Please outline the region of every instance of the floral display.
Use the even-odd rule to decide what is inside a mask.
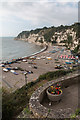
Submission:
[[[55,95],[56,93],[58,95],[62,93],[61,87],[60,84],[56,84],[58,85],[53,85],[49,87],[48,92]]]

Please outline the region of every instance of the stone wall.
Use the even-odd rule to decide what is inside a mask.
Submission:
[[[58,82],[61,82],[63,87],[68,86],[66,85],[70,85],[74,83],[78,82],[80,75],[80,73],[79,72],[75,72],[75,73],[70,74],[66,76],[59,78],[55,80],[50,81],[38,88],[32,95],[30,99],[29,104],[30,109],[33,113],[36,119],[37,118],[70,118],[72,110],[71,109],[71,108],[64,109],[60,109],[57,111],[56,111],[52,109],[50,109],[50,110],[42,105],[41,102],[46,92],[45,92],[48,87]]]

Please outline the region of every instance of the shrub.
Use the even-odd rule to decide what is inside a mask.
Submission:
[[[51,80],[58,77],[65,75],[70,72],[72,71],[70,70],[66,71],[62,70],[58,70],[60,71],[48,72],[46,74],[40,75],[39,80],[46,80],[44,79],[48,80]]]
[[[26,114],[31,114],[31,113],[28,106],[27,105],[25,109],[24,107],[24,112],[28,113]]]
[[[76,115],[80,115],[80,108],[76,109],[75,113]]]
[[[76,118],[76,114],[72,114],[71,117],[71,119],[75,119]]]
[[[45,80],[46,78],[46,74],[41,75],[39,76],[39,80]]]

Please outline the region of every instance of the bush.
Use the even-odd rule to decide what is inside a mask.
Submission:
[[[46,74],[41,75],[39,76],[39,80],[45,80],[46,78]]]
[[[31,113],[28,106],[27,105],[25,109],[24,107],[24,112],[28,113],[26,114],[31,114]]]
[[[66,71],[62,70],[58,70],[60,71],[48,72],[46,74],[40,75],[39,80],[51,80],[58,77],[65,75],[70,72],[72,71],[70,70]]]
[[[4,94],[3,92],[2,102],[3,100],[2,107],[2,119],[5,120],[12,120],[13,119],[13,115],[14,116],[21,112],[25,106],[28,102],[29,99],[27,95],[27,89],[26,91],[25,86],[21,87],[23,88],[17,90],[13,93],[8,93],[10,94],[6,93]]]
[[[76,109],[75,113],[76,115],[80,115],[80,108]]]

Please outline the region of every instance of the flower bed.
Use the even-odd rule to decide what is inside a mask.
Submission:
[[[53,85],[48,88],[46,92],[47,92],[47,95],[50,101],[59,101],[60,100],[62,96],[62,92],[60,84],[56,84],[58,85]]]

